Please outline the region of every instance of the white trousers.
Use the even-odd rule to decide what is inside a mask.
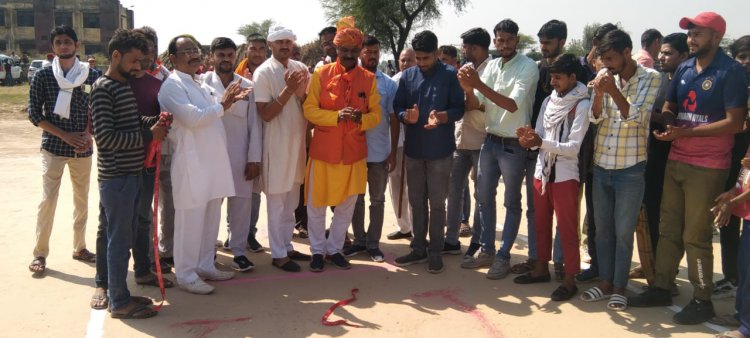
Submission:
[[[244,256],[247,243],[247,240],[250,229],[250,222],[252,206],[252,198],[240,197],[227,197],[227,213],[228,231],[229,245],[234,256]]]
[[[216,269],[214,263],[215,245],[218,234],[221,212],[221,205],[222,199],[212,199],[203,207],[188,209],[175,209],[174,249],[175,275],[178,283],[191,283],[198,279],[200,275],[213,273]]]
[[[332,255],[340,252],[344,243],[347,230],[350,226],[358,195],[352,195],[348,197],[342,202],[335,206],[334,214],[327,239],[325,235],[326,226],[325,228],[326,211],[329,206],[324,206],[316,208],[312,206],[313,192],[312,193],[313,181],[313,171],[310,169],[310,176],[308,181],[310,185],[308,196],[307,210],[308,224],[308,230],[311,252],[313,254]]]
[[[277,259],[287,257],[287,253],[294,249],[291,243],[295,224],[294,211],[298,205],[300,185],[296,183],[289,192],[277,194],[266,194],[267,206],[269,243],[271,250],[272,258]]]
[[[409,203],[407,186],[406,183],[406,174],[405,169],[403,177],[401,174],[401,168],[403,164],[403,148],[399,147],[397,151],[397,159],[396,168],[393,172],[389,173],[389,188],[393,209],[397,219],[397,224],[401,233],[408,233],[412,231],[412,218],[411,207]],[[398,215],[399,205],[399,199],[401,199],[402,207],[401,216]],[[400,190],[403,185],[403,194]]]

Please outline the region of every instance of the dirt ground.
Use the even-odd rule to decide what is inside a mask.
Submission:
[[[570,302],[552,303],[548,297],[557,286],[555,282],[522,286],[513,284],[511,277],[498,281],[485,279],[486,269],[477,271],[460,269],[461,256],[445,256],[446,271],[437,275],[427,273],[423,264],[400,269],[391,264],[394,257],[409,252],[408,240],[390,241],[384,237],[380,246],[387,255],[387,263],[373,263],[364,255],[352,258],[352,270],[338,270],[329,265],[323,273],[310,273],[304,264],[302,273],[287,274],[271,266],[269,251],[247,255],[256,265],[256,271],[238,274],[232,281],[215,283],[216,293],[206,296],[189,294],[176,288],[167,290],[167,301],[157,317],[146,320],[112,320],[105,311],[92,311],[88,304],[93,291],[95,267],[72,259],[72,204],[70,183],[66,175],[61,187],[46,276],[33,279],[27,268],[31,259],[35,233],[36,208],[41,194],[39,147],[40,131],[28,122],[18,109],[0,105],[0,229],[0,245],[3,249],[3,265],[6,273],[0,274],[0,285],[4,285],[4,305],[0,311],[0,337],[301,337],[316,336],[394,337],[632,337],[645,335],[657,337],[706,337],[723,328],[704,325],[676,326],[671,321],[675,308],[630,309],[624,312],[606,311],[605,302],[587,303],[576,298]],[[98,213],[98,197],[94,164],[89,202],[87,242],[93,252]],[[321,318],[333,303],[349,297],[352,288],[360,289],[356,301],[335,311],[331,319],[345,319],[359,327],[321,325]],[[675,298],[675,305],[684,306],[689,300],[693,289],[686,279],[684,264],[677,282],[682,295]],[[519,262],[525,259],[526,222],[524,218],[512,261]],[[157,288],[136,286],[131,271],[128,281],[131,293],[161,299]],[[263,246],[268,246],[265,205],[263,200],[258,237]],[[394,230],[394,213],[387,200],[384,234]],[[718,313],[731,313],[734,299],[715,302]],[[223,270],[230,270],[231,256],[220,250],[218,260]],[[295,249],[308,253],[308,241],[295,238]],[[716,271],[720,271],[719,244],[714,246]],[[629,291],[639,290],[644,280],[633,280]],[[498,204],[498,220],[505,219],[501,200]],[[226,235],[223,225],[219,237],[222,241]],[[592,285],[579,285],[581,292]],[[462,238],[463,250],[469,241]],[[498,242],[503,227],[498,227]],[[721,279],[720,274],[714,274],[714,280]]]

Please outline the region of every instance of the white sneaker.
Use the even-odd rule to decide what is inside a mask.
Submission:
[[[212,293],[215,289],[214,287],[206,283],[200,279],[196,279],[195,281],[188,283],[178,283],[179,288],[191,293],[204,295]]]
[[[222,281],[231,279],[235,276],[234,272],[228,271],[223,271],[216,269],[215,270],[209,273],[203,273],[199,274],[199,276],[206,280],[218,281]]]

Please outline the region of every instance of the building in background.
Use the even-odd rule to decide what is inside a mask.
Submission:
[[[90,55],[99,53],[106,54],[107,44],[117,28],[134,28],[133,11],[122,6],[118,0],[1,0],[0,5],[0,51],[6,51],[6,55],[12,52],[36,55],[52,52],[49,37],[50,32],[55,26],[63,24],[71,26],[76,32],[81,43],[80,53],[82,58],[86,55]]]

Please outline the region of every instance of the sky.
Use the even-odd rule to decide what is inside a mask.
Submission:
[[[469,0],[469,4],[461,14],[446,6],[442,6],[442,18],[431,25],[420,29],[430,29],[436,33],[440,44],[461,44],[460,34],[468,29],[479,26],[491,31],[496,23],[506,18],[514,20],[520,26],[520,32],[535,37],[538,30],[548,20],[555,19],[566,21],[568,28],[568,41],[581,38],[584,26],[588,23],[620,22],[622,27],[631,35],[635,50],[640,46],[640,34],[647,29],[656,28],[663,34],[681,31],[678,25],[680,18],[686,16],[693,17],[701,11],[714,11],[722,15],[728,23],[726,37],[737,38],[750,33],[750,0],[616,0],[612,1],[530,0],[525,1],[489,0]],[[238,44],[245,40],[236,30],[243,25],[270,18],[294,31],[301,45],[317,38],[317,33],[324,27],[330,25],[318,0],[275,0],[271,1],[245,0],[192,0],[170,1],[144,0],[120,0],[123,6],[134,10],[135,27],[146,25],[153,27],[159,33],[159,51],[166,50],[169,40],[176,35],[187,33],[193,35],[203,44],[209,44],[213,38],[221,36],[232,38]]]

